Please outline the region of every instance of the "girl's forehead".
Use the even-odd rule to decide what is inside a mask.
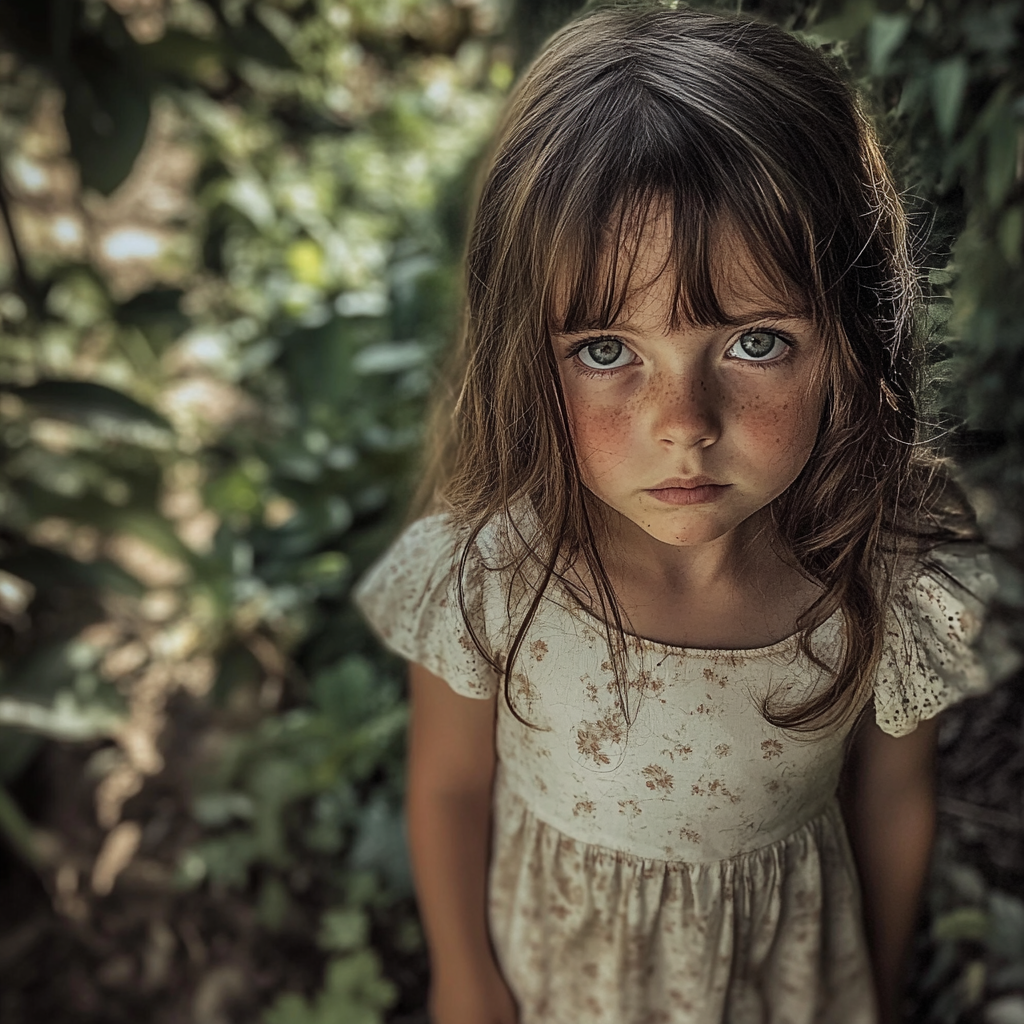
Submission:
[[[810,318],[808,297],[788,281],[779,269],[758,258],[738,230],[726,224],[713,234],[706,248],[706,267],[685,266],[668,216],[660,216],[627,233],[618,244],[606,246],[597,259],[596,272],[590,276],[590,294],[581,296],[582,282],[555,277],[555,322],[566,328],[585,329],[651,321],[731,324],[764,318]],[[582,299],[590,314],[580,317],[569,312]]]

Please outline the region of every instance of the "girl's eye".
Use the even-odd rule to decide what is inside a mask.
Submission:
[[[774,331],[764,330],[747,331],[733,344],[727,353],[730,357],[745,361],[764,362],[769,362],[783,356],[791,347],[784,337]]]
[[[596,339],[583,345],[576,351],[576,355],[584,365],[591,369],[600,370],[614,369],[628,365],[633,361],[633,354],[620,339],[608,336]]]

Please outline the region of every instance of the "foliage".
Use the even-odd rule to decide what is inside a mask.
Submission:
[[[842,40],[855,68],[865,75],[890,117],[908,180],[935,211],[930,248],[936,258],[952,251],[952,264],[938,267],[938,284],[949,279],[955,313],[945,338],[955,386],[948,390],[957,412],[965,416],[971,429],[989,434],[987,453],[971,465],[971,479],[990,492],[1001,518],[994,541],[1004,549],[1019,547],[1021,523],[1015,511],[1023,507],[1019,468],[1024,454],[1024,416],[1015,385],[1024,370],[1020,333],[1024,323],[1021,284],[1024,279],[1024,185],[1019,156],[1024,138],[1024,9],[1019,2],[924,2],[876,7],[870,0],[849,0],[812,26],[811,33],[821,39]],[[1024,598],[1018,587],[1004,595],[1020,608]]]
[[[208,767],[195,778],[191,816],[198,839],[179,857],[177,885],[254,898],[262,928],[288,931],[297,884],[325,893],[320,946],[329,963],[319,996],[282,995],[264,1018],[271,1022],[376,1021],[396,997],[370,945],[370,924],[410,891],[398,815],[404,711],[397,665],[378,651],[346,601],[349,586],[397,529],[434,354],[453,328],[462,196],[512,69],[496,41],[497,11],[484,1],[184,0],[163,4],[21,0],[0,10],[3,206],[9,241],[0,279],[0,523],[0,600],[6,632],[0,681],[0,781],[15,780],[45,738],[93,742],[97,819],[111,837],[145,783],[165,766],[161,738],[167,715],[183,700],[202,700],[210,710]],[[0,791],[0,828],[45,871],[59,872],[68,837],[47,843]],[[388,918],[395,947],[418,942],[413,921]]]
[[[1004,629],[1021,645],[1020,626],[1024,609],[1024,475],[1024,406],[1020,398],[1024,367],[1024,8],[1019,0],[911,0],[905,4],[839,0],[822,5],[806,29],[812,38],[838,46],[882,111],[894,158],[912,187],[911,200],[931,218],[922,222],[922,246],[932,268],[925,286],[930,295],[930,325],[940,361],[934,368],[939,406],[965,427],[957,454],[989,543],[1001,552],[1001,620],[989,626],[993,635]],[[968,863],[948,833],[936,852],[929,907],[934,957],[917,984],[929,1021],[1023,1021],[1024,904],[1019,893],[993,886]],[[1002,672],[1006,663],[993,642],[993,669]]]

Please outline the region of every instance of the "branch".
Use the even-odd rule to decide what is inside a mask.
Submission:
[[[21,294],[32,313],[38,317],[41,313],[41,298],[38,289],[29,272],[18,240],[11,213],[8,193],[4,180],[2,165],[0,165],[0,209],[14,263],[14,270],[17,289]]]

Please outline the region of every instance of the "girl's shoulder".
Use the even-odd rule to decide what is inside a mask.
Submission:
[[[478,529],[459,521],[449,513],[443,512],[418,519],[407,525],[355,588],[355,599],[362,609],[377,595],[393,599],[416,600],[450,582],[459,573],[468,584],[480,586],[489,574],[499,571],[531,542],[525,531],[535,529],[535,523],[514,521],[508,513],[495,516]]]
[[[407,660],[415,661],[446,680],[455,691],[466,696],[488,698],[497,691],[497,625],[505,608],[499,571],[510,542],[510,526],[501,516],[476,531],[444,513],[425,517],[410,524],[356,586],[352,597],[365,618],[386,646]]]
[[[986,611],[998,588],[993,558],[981,544],[950,544],[904,562],[897,571],[891,604],[887,614],[886,641],[874,690],[875,717],[880,729],[896,737],[911,733],[919,723],[964,698],[987,691],[995,676],[1004,674],[1008,655],[994,643],[980,644]]]

